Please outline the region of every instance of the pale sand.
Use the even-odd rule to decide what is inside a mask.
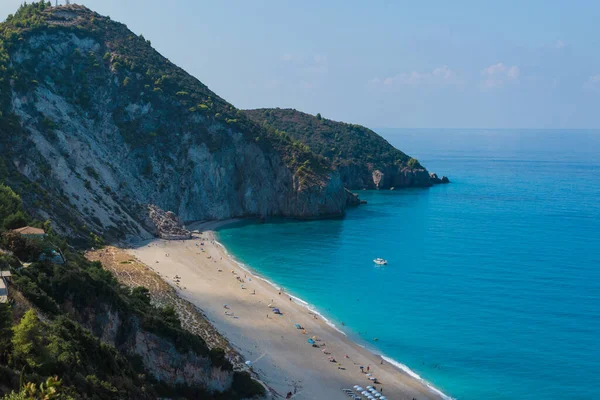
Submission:
[[[381,358],[353,342],[311,312],[301,304],[290,300],[286,293],[279,294],[276,288],[240,267],[227,256],[223,248],[213,241],[215,237],[213,231],[203,231],[202,237],[184,241],[153,240],[128,251],[159,274],[178,291],[180,296],[202,309],[213,324],[246,359],[251,361],[255,372],[270,387],[275,398],[284,398],[287,392],[297,392],[293,399],[349,399],[340,389],[351,388],[357,384],[365,388],[368,384],[383,389],[383,394],[389,399],[442,399],[423,383],[388,363],[380,364]],[[360,364],[371,371],[381,384],[373,384],[359,369]],[[318,337],[321,348],[314,348],[306,341],[313,336]],[[218,228],[218,224],[211,223],[192,227],[201,230]],[[272,301],[283,312],[282,316],[274,314],[268,306]],[[323,353],[321,347],[326,349],[338,362],[330,362],[327,355]],[[296,322],[306,328],[306,334],[295,327]],[[244,290],[236,277],[244,279]],[[180,276],[180,284],[175,283],[175,275]],[[229,309],[224,309],[224,304],[228,305]]]

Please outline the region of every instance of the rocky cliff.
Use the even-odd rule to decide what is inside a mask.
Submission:
[[[418,161],[392,146],[383,138],[368,128],[358,125],[334,121],[317,116],[313,116],[293,109],[261,109],[244,111],[248,117],[258,123],[275,129],[289,135],[292,139],[307,145],[311,150],[328,159],[340,175],[343,183],[348,189],[383,189],[407,187],[426,187],[438,182],[430,180],[429,172]]]
[[[209,391],[223,392],[229,390],[232,384],[234,372],[231,365],[227,363],[226,367],[216,366],[203,342],[199,345],[182,348],[177,348],[176,343],[168,338],[152,332],[144,328],[143,324],[137,316],[125,313],[106,303],[101,303],[91,307],[72,306],[66,308],[70,310],[73,317],[103,342],[111,345],[126,354],[139,357],[144,369],[150,373],[155,379],[173,386],[184,385],[203,388]]]
[[[175,213],[184,221],[215,219],[243,216],[283,216],[311,218],[344,214],[346,195],[339,173],[332,170],[328,161],[286,137],[256,124],[197,80],[157,53],[143,37],[134,34],[122,25],[80,6],[26,8],[0,25],[0,150],[4,165],[0,166],[0,177],[22,192],[28,210],[41,218],[52,218],[59,230],[70,235],[80,234],[82,227],[110,238],[127,236],[148,237],[156,231],[147,214],[147,203]]]

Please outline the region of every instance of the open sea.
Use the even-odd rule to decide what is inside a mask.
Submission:
[[[508,400],[600,399],[600,131],[564,130],[380,130],[393,145],[418,159],[430,170],[449,177],[453,183],[425,189],[358,192],[369,204],[349,210],[344,219],[302,222],[275,221],[262,224],[242,223],[221,229],[217,236],[234,257],[292,294],[303,299],[358,342],[402,364],[446,394],[461,400]],[[378,256],[389,260],[389,266],[377,267],[371,261]]]

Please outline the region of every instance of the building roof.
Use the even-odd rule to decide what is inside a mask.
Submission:
[[[27,226],[21,228],[15,229],[12,231],[23,235],[45,235],[45,231],[43,229]]]

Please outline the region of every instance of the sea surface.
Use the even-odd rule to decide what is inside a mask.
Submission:
[[[234,256],[261,275],[308,302],[353,339],[405,365],[447,395],[462,400],[507,400],[600,399],[600,131],[530,130],[380,130],[392,144],[420,160],[429,170],[451,177],[452,184],[423,189],[358,192],[369,203],[348,211],[344,219],[303,222],[275,221],[262,224],[242,223],[218,231],[219,239]],[[376,257],[386,258],[390,265],[380,268],[371,262]]]

